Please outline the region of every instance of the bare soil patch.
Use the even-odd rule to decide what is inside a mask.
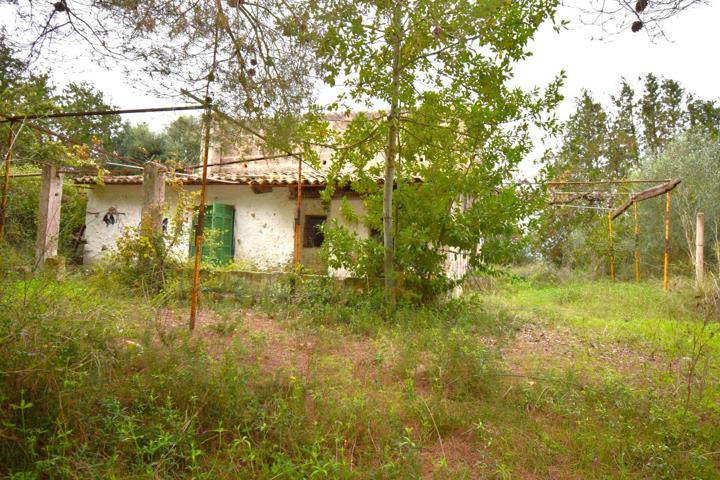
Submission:
[[[420,452],[421,468],[421,479],[426,480],[433,479],[436,473],[443,478],[454,478],[458,475],[462,478],[478,479],[486,478],[487,472],[484,460],[488,459],[486,452],[473,440],[471,432],[459,432],[445,436],[440,443],[439,440]]]
[[[640,350],[618,342],[583,339],[565,327],[526,323],[507,345],[499,350],[510,373],[520,375],[535,375],[550,369],[568,370],[572,369],[591,370],[597,373],[605,371],[613,371],[635,385],[646,385],[661,373],[668,373],[678,377],[682,376],[681,360],[665,358],[657,352]]]

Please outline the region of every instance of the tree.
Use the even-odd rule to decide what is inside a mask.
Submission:
[[[672,248],[674,260],[681,258],[694,260],[695,226],[695,219],[698,212],[706,213],[706,245],[715,249],[719,245],[717,236],[720,231],[720,152],[720,143],[711,133],[702,128],[688,130],[669,143],[660,155],[649,155],[643,161],[638,176],[648,178],[682,178],[682,184],[672,192],[671,203],[672,245],[685,247],[681,249]],[[662,254],[664,227],[662,220],[664,213],[664,197],[653,201],[643,202],[641,210],[642,216],[641,228],[643,232],[643,252],[650,257],[661,258]],[[720,251],[706,257],[707,262],[720,260]]]
[[[607,151],[608,163],[607,174],[612,178],[623,178],[634,168],[638,166],[640,155],[635,116],[636,112],[633,88],[622,78],[619,94],[611,97],[614,110],[608,128],[608,140]]]
[[[647,152],[654,154],[658,152],[662,146],[660,122],[661,124],[660,101],[660,88],[656,77],[652,74],[648,74],[645,79],[643,96],[640,101],[640,112],[643,129],[644,146]]]
[[[717,192],[715,176],[709,172],[716,164],[712,156],[717,145],[720,111],[715,103],[686,94],[684,88],[677,82],[649,74],[642,77],[645,81],[643,97],[635,104],[632,88],[623,80],[618,94],[611,97],[612,102],[607,112],[585,92],[578,100],[576,111],[566,123],[565,134],[555,160],[555,169],[559,179],[583,178],[604,179],[633,177],[640,178],[683,178],[683,184],[673,194],[673,225],[682,225],[683,235],[673,239],[673,245],[680,241],[691,247],[694,224],[695,201]],[[614,186],[582,197],[582,202],[576,202],[569,208],[549,207],[539,219],[537,234],[539,251],[547,258],[559,264],[591,267],[605,265],[607,225],[595,210],[573,208],[580,206],[608,206],[617,201],[628,187]],[[656,240],[662,236],[663,203],[660,199],[642,203],[641,209],[643,220],[641,228],[644,252],[658,253],[663,245]],[[629,238],[622,230],[631,226],[630,218],[620,217],[614,224],[618,238]],[[618,265],[624,252],[631,256],[633,245],[615,241],[615,254]],[[711,201],[703,200],[701,209],[712,212]],[[642,152],[638,147],[637,125],[641,125]],[[561,202],[573,197],[556,194],[551,200]],[[599,190],[600,186],[585,189],[578,187],[570,190]]]
[[[588,91],[583,91],[576,101],[576,110],[564,124],[561,147],[553,160],[553,169],[557,180],[597,180],[606,178],[611,159],[608,141],[610,133],[608,114],[600,103],[594,100]],[[551,206],[543,214],[536,225],[539,249],[547,258],[560,265],[569,266],[576,262],[578,251],[584,250],[589,227],[597,217],[595,210],[581,210],[570,208],[559,208]],[[593,202],[600,202],[598,206],[607,199],[600,197],[592,197]]]
[[[647,74],[644,79],[644,91],[640,103],[640,120],[643,126],[643,135],[645,151],[649,154],[655,155],[662,151],[665,145],[686,127],[686,112],[683,102],[685,92],[678,82],[670,79],[662,79],[660,82],[654,74]]]
[[[162,132],[161,137],[165,147],[164,160],[174,161],[185,165],[194,164],[198,162],[200,158],[201,148],[201,123],[199,118],[194,116],[181,116],[172,121]]]
[[[113,108],[105,100],[102,93],[86,83],[70,83],[58,93],[56,86],[52,84],[48,73],[36,74],[30,72],[18,57],[19,53],[6,43],[7,38],[3,36],[0,40],[0,74],[6,87],[0,93],[0,110],[6,114],[20,115],[29,113],[38,114],[61,111],[107,110]],[[17,137],[14,149],[15,163],[46,162],[75,165],[91,161],[89,152],[86,148],[64,144],[56,138],[29,128],[23,127],[22,134]],[[106,144],[112,149],[112,139],[120,129],[120,117],[115,115],[99,117],[82,117],[47,119],[40,118],[32,121],[35,123],[86,144]],[[3,142],[7,138],[11,129],[18,131],[22,122],[0,124],[0,136]]]
[[[121,155],[141,161],[158,161],[165,157],[166,151],[166,147],[161,137],[150,129],[148,124],[144,122],[134,125],[128,122],[124,122],[122,129],[116,140],[117,146],[117,152]]]
[[[101,144],[112,150],[113,146],[113,138],[119,133],[121,126],[121,118],[117,115],[74,117],[62,119],[58,119],[56,123],[61,131],[84,143]],[[60,111],[76,112],[110,110],[115,107],[105,101],[104,94],[86,82],[68,84],[59,94],[54,96]]]
[[[9,45],[4,33],[0,33],[0,71],[3,75],[0,75],[0,92],[5,92],[10,88],[16,86],[17,82],[23,77],[24,66],[23,62],[18,59],[14,51]]]
[[[117,153],[141,161],[155,161],[163,163],[171,162],[181,165],[195,164],[199,161],[201,148],[201,123],[199,118],[191,116],[179,116],[159,133],[153,132],[147,123],[132,124],[126,121],[121,130],[114,140],[117,146]]]
[[[562,144],[556,164],[559,173],[578,180],[591,179],[598,179],[603,176],[608,161],[607,156],[608,121],[607,114],[601,104],[595,101],[588,91],[584,91],[576,101],[576,111],[565,124]]]
[[[75,94],[68,97],[57,95],[55,87],[50,83],[48,75],[34,75],[28,71],[16,52],[5,43],[4,37],[0,36],[0,112],[18,114],[29,112],[40,113],[72,108],[91,109],[106,106],[100,93],[84,85],[69,84],[67,88]],[[19,124],[1,123],[0,128],[0,144],[4,158],[7,151],[9,135],[11,130],[16,134],[10,172],[22,174],[35,174],[39,172],[38,163],[50,163],[75,165],[87,163],[85,150],[64,145],[55,139]],[[34,236],[37,228],[38,199],[40,188],[38,177],[24,177],[10,178],[8,201],[5,213],[6,222],[3,241],[15,248],[14,253],[32,258]],[[77,234],[84,222],[86,197],[70,180],[63,185],[62,220],[59,242],[59,252],[73,261],[80,261]],[[60,123],[41,119],[34,121],[69,135],[86,140],[97,135],[101,137],[112,129],[114,118],[106,117],[101,124],[90,124],[77,119],[66,119]]]
[[[209,81],[215,86],[211,90],[215,103],[239,115],[260,117],[270,114],[285,114],[295,112],[311,99],[312,78],[307,74],[313,63],[307,43],[307,14],[297,1],[278,0],[197,2],[189,0],[162,0],[150,2],[90,0],[86,2],[67,0],[39,5],[30,0],[22,0],[8,4],[14,15],[11,36],[15,46],[22,47],[31,61],[62,58],[62,51],[56,47],[65,44],[82,45],[100,64],[125,69],[126,73],[161,96],[178,96],[181,87],[204,97]]]
[[[557,2],[551,0],[493,1],[479,3],[466,0],[403,2],[344,1],[318,2],[312,10],[321,72],[328,85],[341,80],[349,92],[337,104],[350,100],[367,105],[383,103],[388,109],[376,115],[357,115],[339,137],[345,146],[334,154],[333,172],[341,179],[350,166],[359,178],[352,187],[367,196],[371,211],[382,216],[385,288],[388,301],[394,302],[396,268],[406,276],[424,283],[443,278],[441,266],[451,250],[467,254],[475,267],[490,261],[491,246],[511,243],[512,234],[526,210],[525,189],[509,185],[519,162],[529,149],[528,123],[547,125],[544,114],[557,103],[559,80],[551,85],[543,96],[539,91],[527,92],[508,86],[514,62],[528,57],[527,44],[541,23],[552,18]],[[382,177],[382,195],[375,179]]]
[[[693,95],[689,95],[687,104],[688,114],[688,121],[690,128],[697,130],[704,130],[716,138],[720,135],[720,106],[714,101],[709,101],[695,98]]]

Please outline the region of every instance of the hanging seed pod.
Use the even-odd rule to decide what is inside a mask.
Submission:
[[[252,77],[256,75],[256,70],[253,68],[251,68],[247,70],[247,72],[248,76]]]
[[[253,66],[256,66],[258,62],[256,62],[258,61],[254,58],[250,60],[250,64]]]
[[[639,31],[643,28],[643,22],[638,20],[638,21],[633,22],[632,26],[631,27],[631,31],[635,33]]]
[[[646,8],[648,4],[648,0],[637,0],[635,7],[635,11],[638,13],[642,13]]]
[[[67,6],[65,1],[59,1],[55,3],[54,3],[53,7],[56,12],[63,12],[67,11]]]

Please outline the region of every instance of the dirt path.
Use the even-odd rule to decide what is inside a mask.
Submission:
[[[559,325],[552,326],[535,323],[526,323],[509,343],[500,349],[505,366],[512,374],[533,376],[542,374],[549,371],[560,372],[576,371],[589,380],[599,380],[610,375],[620,376],[631,385],[645,388],[651,383],[657,384],[661,375],[669,375],[682,382],[685,374],[682,359],[669,358],[649,348],[634,348],[625,344],[601,338],[586,339],[579,336],[565,326]]]

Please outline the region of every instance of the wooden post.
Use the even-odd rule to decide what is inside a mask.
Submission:
[[[664,265],[663,286],[663,290],[668,291],[669,258],[670,240],[670,194],[669,190],[666,194],[665,223],[664,251]]]
[[[704,213],[697,213],[696,226],[696,251],[695,258],[696,280],[699,285],[704,281]]]
[[[39,200],[39,209],[36,248],[36,265],[41,265],[46,259],[57,256],[62,194],[62,175],[59,171],[58,167],[54,165],[44,165],[42,171],[42,181]]]
[[[205,209],[208,162],[211,118],[211,100],[206,98],[207,109],[204,116],[203,162],[200,196],[195,235],[195,252],[193,276],[193,282],[191,294],[191,307],[190,314],[189,329],[193,331],[196,324],[198,298],[199,288],[201,259],[205,214]]]
[[[294,266],[296,270],[300,267],[301,240],[301,230],[302,232],[301,224],[302,202],[302,161],[301,157],[298,157],[297,198],[295,222],[295,241],[294,262]]]
[[[638,206],[636,201],[634,201],[634,236],[635,258],[635,279],[636,283],[640,283],[640,258],[639,235],[639,227],[638,210]]]
[[[10,162],[11,162],[13,146],[15,137],[14,132],[12,129],[13,125],[11,123],[8,144],[8,149],[5,158],[5,166],[3,183],[2,196],[0,202],[0,241],[4,238],[6,218],[7,200],[7,193],[9,188],[10,168]]]
[[[613,281],[615,281],[615,262],[614,253],[613,236],[612,213],[611,211],[608,211],[608,233],[610,253],[610,274]]]
[[[159,164],[154,162],[149,162],[144,165],[143,184],[143,200],[141,218],[141,230],[146,233],[151,233],[155,235],[162,235],[163,219],[162,211],[165,199],[165,175],[163,167]]]

